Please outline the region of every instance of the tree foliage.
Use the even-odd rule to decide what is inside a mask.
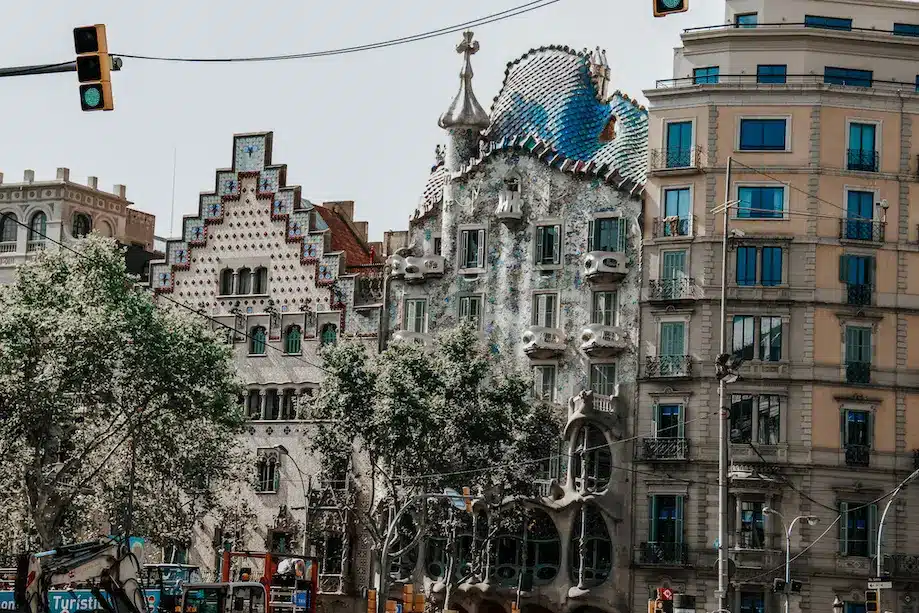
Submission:
[[[244,423],[231,350],[196,315],[155,304],[154,298],[127,276],[123,253],[114,241],[93,235],[75,245],[75,250],[46,253],[19,268],[15,282],[0,289],[0,456],[5,468],[0,486],[11,495],[0,498],[0,509],[18,525],[6,528],[12,539],[31,533],[45,548],[109,525],[114,532],[124,527],[132,471],[135,475],[133,493],[133,534],[145,535],[162,544],[188,541],[194,521],[218,504],[217,494],[236,471],[238,460],[233,439]]]

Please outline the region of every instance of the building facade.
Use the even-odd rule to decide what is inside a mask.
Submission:
[[[239,374],[247,388],[242,401],[250,418],[248,433],[239,443],[252,451],[256,463],[240,481],[237,491],[225,493],[234,504],[223,516],[210,518],[198,526],[187,559],[212,577],[218,572],[221,550],[310,553],[320,558],[320,606],[326,611],[352,611],[360,588],[368,584],[369,554],[341,503],[358,492],[351,476],[353,467],[342,467],[341,473],[320,478],[316,459],[306,449],[313,428],[304,411],[323,374],[319,348],[346,338],[378,348],[382,310],[382,267],[378,244],[367,242],[367,223],[354,220],[354,202],[332,202],[316,205],[302,197],[300,186],[286,185],[287,166],[272,163],[272,132],[236,135],[233,140],[233,165],[216,171],[215,190],[200,195],[197,215],[183,217],[182,236],[167,241],[165,260],[151,266],[151,282],[156,291],[202,311],[234,347]],[[244,567],[259,568],[259,561],[249,559],[234,565],[234,574]]]
[[[14,183],[4,182],[0,173],[0,284],[12,282],[15,272],[15,267],[41,251],[60,249],[56,242],[66,244],[93,231],[114,238],[127,248],[127,262],[130,273],[145,275],[147,262],[153,257],[153,237],[155,216],[132,208],[134,204],[126,199],[125,185],[115,185],[112,193],[99,190],[97,177],[89,177],[86,185],[71,182],[69,168],[58,168],[55,180],[36,181],[34,170],[25,170],[22,182]]]
[[[571,611],[585,607],[622,612],[629,608],[629,511],[627,467],[632,449],[623,440],[636,392],[642,196],[646,163],[647,115],[642,107],[620,92],[608,94],[609,68],[604,54],[551,46],[531,50],[507,65],[505,80],[488,113],[473,94],[471,57],[480,47],[467,31],[456,50],[463,56],[459,92],[438,123],[446,132],[446,146],[437,148],[436,159],[403,245],[390,256],[387,319],[391,342],[432,343],[434,330],[471,321],[491,351],[533,374],[533,395],[557,404],[566,421],[563,439],[546,447],[553,460],[544,466],[544,495],[527,503],[533,518],[526,535],[505,535],[489,560],[485,584],[459,584],[449,606],[464,612],[505,611],[523,572],[533,573],[534,588],[520,599],[524,610]],[[447,566],[442,549],[427,543],[399,579],[442,590]],[[520,547],[532,543],[525,561]]]
[[[635,428],[637,435],[633,527],[635,533],[633,609],[646,607],[648,588],[666,587],[698,597],[700,610],[717,610],[717,546],[729,548],[730,610],[746,613],[778,612],[786,596],[772,591],[774,577],[784,577],[786,523],[791,526],[792,578],[803,581],[801,592],[789,595],[791,611],[828,610],[837,597],[849,613],[863,612],[866,580],[876,574],[876,538],[888,493],[914,469],[919,441],[919,320],[919,193],[917,182],[919,77],[914,58],[919,46],[919,5],[893,0],[726,0],[724,24],[684,31],[671,76],[649,90],[649,155],[641,305],[641,377]],[[914,612],[919,567],[909,507],[919,496],[906,490],[891,507],[883,531],[883,561],[895,587],[882,591],[882,610]],[[718,383],[715,376],[722,288],[726,294],[726,351],[743,359],[739,380],[726,386],[724,409],[729,420],[729,514],[727,543],[718,542]],[[722,260],[723,212],[728,202],[727,258]]]

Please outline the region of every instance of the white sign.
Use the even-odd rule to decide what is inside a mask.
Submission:
[[[892,589],[892,581],[868,581],[868,589],[872,590],[885,589]]]

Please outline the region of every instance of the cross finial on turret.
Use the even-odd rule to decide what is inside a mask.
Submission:
[[[439,121],[440,127],[445,128],[462,127],[480,130],[487,128],[490,122],[487,114],[476,99],[472,89],[472,82],[473,72],[471,64],[471,56],[479,50],[479,42],[473,40],[474,34],[468,30],[462,33],[462,40],[456,47],[456,52],[463,55],[463,65],[460,72],[460,89],[446,113],[442,115]]]
[[[479,41],[473,41],[474,32],[470,31],[465,31],[463,34],[463,40],[457,45],[456,49],[457,53],[462,53],[468,57],[476,53],[479,49]]]

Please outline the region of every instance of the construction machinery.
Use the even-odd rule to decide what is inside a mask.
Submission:
[[[265,608],[266,613],[316,613],[316,602],[318,590],[318,561],[314,558],[282,553],[235,551],[223,551],[220,579],[226,584],[233,579],[246,581],[254,579],[252,567],[238,565],[234,572],[234,560],[252,560],[261,563],[262,576],[256,580],[264,587],[268,597]]]
[[[267,613],[267,594],[264,584],[257,582],[248,581],[244,582],[233,582],[186,584],[182,588],[181,613]]]

